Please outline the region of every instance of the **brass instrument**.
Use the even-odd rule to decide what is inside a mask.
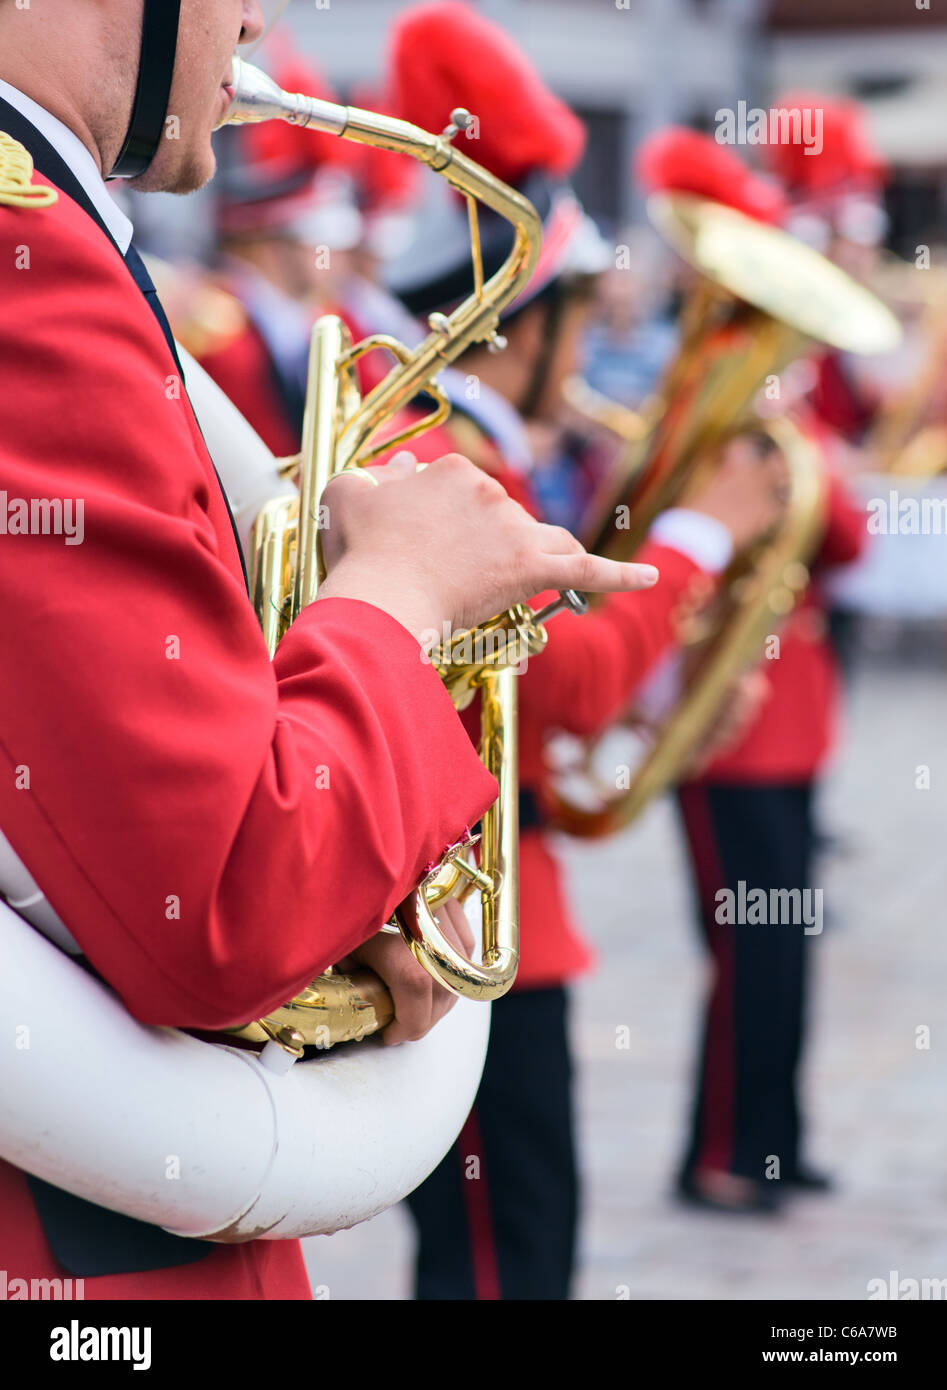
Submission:
[[[639,767],[622,788],[605,787],[593,771],[590,748],[577,771],[583,784],[580,797],[561,776],[549,795],[551,824],[580,837],[603,836],[631,822],[654,795],[682,776],[737,675],[752,661],[775,621],[790,612],[809,584],[806,562],[820,532],[822,490],[815,447],[788,418],[763,420],[752,412],[753,400],[767,381],[779,392],[779,373],[815,340],[855,352],[884,352],[898,344],[900,330],[895,319],[875,297],[823,257],[788,234],[707,199],[664,194],[649,201],[649,215],[673,246],[701,275],[684,308],[680,349],[642,415],[616,420],[625,443],[620,489],[597,519],[585,544],[614,559],[630,559],[638,551],[656,517],[709,469],[728,440],[738,433],[760,433],[785,454],[790,480],[785,518],[765,543],[734,560],[712,614],[704,614],[691,651],[686,689]],[[585,397],[600,422],[607,418],[595,400]],[[582,409],[582,398],[573,393],[572,406]]]
[[[270,653],[299,612],[316,598],[324,575],[320,543],[320,501],[328,480],[340,472],[360,467],[446,418],[450,406],[433,378],[472,344],[486,341],[499,350],[504,344],[498,333],[499,311],[527,284],[539,254],[542,224],[527,200],[451,146],[451,139],[472,120],[460,109],[451,113],[451,123],[440,136],[390,117],[282,91],[267,76],[245,62],[235,62],[235,97],[224,123],[277,119],[415,157],[444,177],[468,202],[475,290],[451,315],[431,315],[429,336],[412,352],[388,335],[375,335],[355,345],[339,317],[323,316],[313,329],[298,497],[280,498],[263,508],[254,531],[251,582],[254,602]],[[499,798],[482,819],[480,864],[467,857],[473,840],[456,845],[395,914],[397,926],[419,963],[452,992],[483,1000],[498,998],[513,984],[518,960],[518,811],[515,665],[544,648],[546,620],[562,608],[583,611],[585,598],[570,591],[538,614],[520,604],[472,633],[458,633],[430,655],[459,710],[481,694],[481,757],[499,784]],[[360,1037],[385,1025],[393,1014],[389,995],[368,971],[345,978],[330,972],[278,1012],[235,1032],[258,1043],[269,1039],[295,1057],[308,1042],[320,1045]],[[484,958],[479,966],[458,952],[441,931],[432,911],[452,895],[473,889],[480,892]],[[477,208],[481,202],[513,224],[515,240],[506,262],[484,283]],[[397,361],[382,382],[362,400],[355,371],[359,358],[376,348],[389,351]],[[378,433],[422,391],[435,401],[432,411],[418,422],[379,442]]]
[[[563,385],[563,399],[568,406],[584,420],[616,436],[627,446],[639,445],[646,437],[651,427],[649,415],[649,404],[647,400],[636,410],[613,400],[596,389],[581,376],[573,376],[566,379]]]
[[[939,418],[931,412],[931,400],[943,391],[947,357],[947,270],[942,266],[919,267],[888,253],[868,280],[869,287],[903,319],[909,319],[924,346],[924,360],[908,388],[884,400],[864,444],[873,461],[873,470],[906,478],[928,479],[947,470],[947,420],[943,418],[944,404],[941,393]]]

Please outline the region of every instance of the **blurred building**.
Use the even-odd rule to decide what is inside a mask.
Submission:
[[[947,124],[943,92],[947,89],[947,15],[940,0],[930,0],[931,9],[917,8],[926,0],[479,0],[478,7],[508,30],[532,57],[549,83],[582,114],[590,130],[588,150],[576,181],[585,204],[609,234],[641,215],[640,201],[629,174],[634,147],[650,129],[672,121],[713,130],[717,110],[760,105],[786,88],[805,88],[855,96],[869,105],[873,132],[895,171],[889,194],[894,244],[908,251],[917,240],[938,241],[947,222]],[[291,0],[286,19],[300,44],[344,95],[381,75],[389,26],[410,0]],[[161,198],[136,207],[141,236],[175,255],[199,255],[206,238],[206,199],[191,199],[166,209]]]
[[[893,177],[888,196],[893,242],[903,253],[910,253],[916,241],[944,241],[947,215],[947,12],[935,0],[774,0],[768,5],[766,42],[768,77],[774,90],[800,87],[856,97],[867,105],[873,137],[892,167]]]

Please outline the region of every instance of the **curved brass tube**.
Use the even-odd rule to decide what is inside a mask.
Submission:
[[[465,111],[453,111],[448,129],[437,135],[391,117],[283,91],[258,69],[238,60],[235,65],[235,95],[224,124],[277,119],[414,157],[444,177],[466,199],[471,233],[474,292],[450,314],[431,315],[429,334],[413,352],[389,337],[376,336],[355,345],[339,317],[322,317],[313,329],[297,499],[279,499],[262,510],[253,534],[252,591],[270,653],[301,610],[315,599],[325,572],[321,554],[322,496],[330,479],[344,469],[359,466],[441,420],[450,408],[434,380],[440,370],[477,342],[504,345],[497,332],[500,310],[526,287],[540,252],[541,222],[529,201],[452,146],[451,139],[471,120]],[[482,700],[482,757],[499,782],[499,801],[484,815],[480,866],[463,857],[467,845],[455,847],[396,914],[396,922],[415,957],[446,989],[478,999],[497,998],[511,987],[518,963],[516,700],[514,667],[545,645],[544,623],[553,610],[537,615],[522,606],[497,617],[474,634],[458,634],[433,658],[458,709],[479,693]],[[443,936],[432,911],[449,896],[470,883],[480,889],[483,948],[482,963],[464,959]],[[482,203],[511,223],[514,240],[505,262],[489,280],[484,281],[477,209]],[[359,357],[373,350],[386,350],[397,359],[385,378],[362,400],[354,369]],[[435,399],[435,411],[409,429],[378,443],[379,432],[423,391]],[[251,1026],[293,1052],[292,1028],[280,1019],[285,1011]],[[561,602],[579,612],[585,601],[570,593]],[[296,1015],[299,1000],[286,1007]]]

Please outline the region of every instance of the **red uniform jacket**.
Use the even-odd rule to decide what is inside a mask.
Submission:
[[[707,575],[691,560],[673,548],[648,542],[635,559],[658,567],[661,576],[655,588],[639,593],[611,595],[581,619],[565,614],[549,623],[549,645],[520,678],[520,785],[541,791],[549,775],[543,753],[549,736],[557,730],[586,737],[600,733],[622,716],[645,679],[678,639],[678,614],[692,602],[696,587],[706,593]],[[595,958],[573,919],[550,837],[547,832],[532,830],[521,835],[521,961],[516,986],[529,988],[558,984],[589,967]]]
[[[212,1029],[245,1021],[284,1001],[376,929],[427,867],[481,815],[495,793],[440,682],[405,629],[372,605],[338,599],[317,602],[300,617],[270,663],[247,596],[225,502],[163,334],[114,247],[81,208],[64,195],[43,211],[0,206],[0,367],[6,386],[0,436],[2,633],[4,681],[0,687],[0,827],[96,968],[140,1021]],[[296,1243],[260,1243],[221,1249],[186,1270],[87,1282],[86,1295],[203,1297],[308,1296]],[[0,1221],[10,1275],[47,1278],[60,1273],[39,1229],[22,1175],[0,1163]],[[83,543],[67,545],[63,534],[15,534],[15,502],[40,499],[82,502]]]
[[[839,705],[839,675],[828,633],[827,615],[818,590],[818,571],[856,560],[867,539],[864,508],[851,498],[839,480],[832,478],[828,483],[825,533],[813,568],[817,577],[801,603],[780,630],[779,658],[762,662],[772,692],[741,739],[714,760],[700,780],[704,782],[794,784],[812,780],[827,759],[836,740]]]
[[[290,457],[300,450],[300,422],[296,419],[280,385],[278,372],[264,338],[248,316],[241,331],[227,338],[210,342],[189,344],[174,324],[178,341],[184,341],[207,372],[234,403],[276,457]],[[392,364],[387,353],[380,351],[366,356],[357,363],[358,378],[363,393],[378,383]],[[343,319],[356,341],[364,335],[339,308],[328,308],[325,312],[337,314]]]
[[[830,429],[855,442],[861,439],[875,417],[880,402],[852,377],[844,354],[836,350],[827,349],[814,355],[816,382],[811,398],[811,407],[816,416]]]

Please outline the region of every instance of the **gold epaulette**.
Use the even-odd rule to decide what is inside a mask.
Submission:
[[[246,332],[249,322],[245,309],[239,300],[227,290],[209,281],[204,284],[194,298],[190,320],[187,325],[187,339],[192,345],[189,349],[196,358],[224,349]]]
[[[43,208],[58,201],[58,192],[51,187],[33,184],[34,166],[32,157],[27,149],[5,132],[0,131],[0,205],[4,205],[22,208]]]
[[[226,348],[246,331],[248,320],[244,307],[234,295],[194,267],[174,264],[149,254],[145,260],[178,342],[197,359]]]

